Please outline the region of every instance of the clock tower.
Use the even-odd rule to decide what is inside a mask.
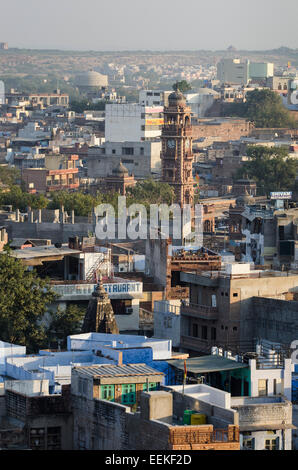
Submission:
[[[193,158],[192,147],[191,109],[186,106],[186,100],[181,92],[178,90],[168,95],[168,106],[164,108],[164,123],[161,136],[162,146],[161,154],[162,166],[162,182],[168,183],[174,188],[175,194],[175,198],[174,202],[180,204],[181,208],[185,204],[191,204],[193,207],[194,197],[192,167]]]

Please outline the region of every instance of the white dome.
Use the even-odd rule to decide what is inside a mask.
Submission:
[[[89,71],[77,75],[75,78],[75,82],[78,87],[104,87],[108,85],[108,78],[107,76],[94,71]]]

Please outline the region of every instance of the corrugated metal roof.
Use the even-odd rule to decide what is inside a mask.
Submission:
[[[214,355],[206,355],[208,356],[194,357],[186,359],[186,367],[188,372],[196,374],[226,370],[245,368],[248,367],[248,364],[241,363],[234,360],[229,359]],[[180,370],[184,370],[184,360],[166,360],[170,365]]]
[[[108,377],[146,375],[164,375],[163,373],[156,370],[150,367],[145,364],[127,364],[122,366],[114,365],[99,365],[89,366],[75,367],[74,369],[78,370],[81,374],[86,375],[90,377],[94,377],[98,376],[103,377]]]

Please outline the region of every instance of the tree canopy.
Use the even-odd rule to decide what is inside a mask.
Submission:
[[[289,111],[283,106],[281,97],[276,93],[268,89],[256,90],[248,92],[246,96],[246,102],[240,103],[231,103],[226,106],[224,114],[230,116],[235,116],[244,117],[248,120],[254,122],[255,126],[261,128],[279,128],[288,127],[293,128],[297,126],[297,122],[292,117]]]
[[[235,179],[246,176],[256,181],[257,187],[257,191],[259,195],[269,195],[271,191],[285,191],[290,190],[294,187],[296,174],[298,167],[298,162],[294,159],[289,157],[287,149],[275,147],[271,148],[262,146],[249,146],[247,149],[247,153],[249,160],[245,162],[241,169],[235,174]]]
[[[100,101],[97,103],[93,103],[85,99],[81,100],[71,100],[70,104],[70,108],[71,110],[81,114],[85,111],[89,110],[98,111],[105,110],[105,106],[107,102],[108,101]]]
[[[162,204],[162,203],[170,205],[173,201],[174,197],[174,190],[169,184],[153,180],[150,178],[141,182],[137,182],[135,186],[127,189],[127,197],[128,203],[138,203],[143,204],[148,207],[151,204]]]
[[[41,321],[47,309],[47,305],[55,299],[56,295],[51,289],[46,280],[41,279],[37,276],[36,272],[27,270],[20,260],[16,259],[7,252],[0,253],[0,339],[6,342],[24,345],[28,348],[28,352],[36,352],[40,347],[44,347],[46,343],[46,331]]]
[[[42,209],[48,206],[49,201],[44,195],[40,194],[31,194],[23,191],[21,187],[17,185],[12,185],[8,192],[4,192],[0,193],[0,205],[12,205],[14,210],[19,209],[24,212],[29,206],[33,209]]]
[[[69,304],[66,309],[61,309],[59,306],[56,311],[52,313],[50,323],[47,329],[47,337],[50,344],[55,343],[65,349],[67,345],[67,336],[81,333],[82,325],[86,311],[87,310],[74,304]]]
[[[192,89],[191,85],[185,80],[181,80],[174,83],[172,87],[175,91],[178,89],[183,93]]]
[[[9,187],[17,183],[20,179],[20,172],[17,168],[10,167],[7,165],[0,165],[0,182],[5,185],[9,186]]]

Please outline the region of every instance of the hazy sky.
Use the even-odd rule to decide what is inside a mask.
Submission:
[[[125,50],[148,49],[154,50],[209,49],[225,49],[232,44],[238,49],[268,49],[284,46],[298,48],[297,22],[298,18],[298,0],[106,0],[0,0],[0,41],[7,41],[10,47],[90,50]]]

